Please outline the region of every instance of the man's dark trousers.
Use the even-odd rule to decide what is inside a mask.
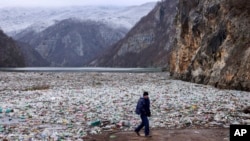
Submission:
[[[141,118],[142,122],[141,123],[135,130],[137,132],[139,132],[145,125],[145,136],[149,135],[149,121],[147,116],[146,115],[142,115],[141,113]]]

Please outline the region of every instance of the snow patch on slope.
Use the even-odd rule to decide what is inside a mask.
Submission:
[[[106,6],[104,7],[98,6],[68,7],[60,8],[0,8],[0,26],[6,33],[10,35],[14,35],[27,28],[34,30],[32,31],[40,32],[52,25],[62,20],[70,18],[76,18],[82,20],[91,20],[105,23],[115,28],[119,28],[121,27],[129,29],[133,27],[140,19],[140,18],[144,16],[152,10],[156,3],[149,3],[144,5],[127,7],[122,7]]]

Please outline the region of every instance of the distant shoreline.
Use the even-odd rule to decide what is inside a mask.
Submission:
[[[96,67],[25,67],[21,68],[0,68],[0,72],[121,72],[128,73],[126,72],[136,73],[153,72],[151,73],[159,72],[163,72],[163,68],[114,68]]]

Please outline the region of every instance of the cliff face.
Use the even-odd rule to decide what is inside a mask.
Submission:
[[[106,52],[106,54],[91,62],[91,65],[97,66],[126,67],[138,67],[161,66],[166,66],[169,59],[169,54],[171,50],[171,45],[173,44],[175,35],[174,18],[175,20],[176,6],[178,1],[174,0],[163,1],[158,3],[154,9],[146,16],[141,19],[130,31],[124,38],[114,45],[111,49]]]
[[[212,0],[214,1],[206,0],[179,0],[178,11],[176,23],[176,41],[170,59],[170,71],[173,76],[177,78],[198,83],[208,84],[223,88],[230,88],[242,90],[250,90],[250,29],[250,1],[246,0]]]
[[[25,65],[24,59],[19,47],[18,47],[13,39],[4,34],[2,30],[0,30],[0,67],[24,67]]]

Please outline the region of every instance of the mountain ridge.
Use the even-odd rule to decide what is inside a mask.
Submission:
[[[17,35],[16,40],[24,42],[30,45],[38,51],[43,58],[50,62],[50,66],[54,66],[75,67],[84,66],[86,62],[92,59],[101,52],[123,37],[127,31],[123,29],[114,29],[102,23],[93,21],[83,21],[76,19],[66,19],[61,21],[54,25],[49,27],[43,31],[38,33],[34,32],[21,33]]]
[[[12,36],[27,28],[31,28],[35,31],[41,32],[48,27],[53,25],[62,20],[72,18],[77,18],[80,20],[89,20],[96,21],[109,24],[113,27],[121,28],[121,27],[129,29],[143,16],[147,14],[151,10],[154,8],[155,3],[149,3],[144,5],[124,7],[104,6],[79,6],[59,8],[0,8],[0,26],[7,34]]]
[[[102,56],[91,62],[90,63],[91,66],[106,66],[111,67],[109,66],[116,67],[148,67],[157,66],[166,67],[171,49],[171,43],[175,41],[173,39],[175,32],[175,28],[172,26],[174,21],[175,15],[174,13],[176,9],[177,2],[174,0],[159,2],[153,10],[146,16],[141,19],[128,33],[125,38],[124,38],[117,43],[108,51]],[[161,29],[167,29],[164,31]]]

